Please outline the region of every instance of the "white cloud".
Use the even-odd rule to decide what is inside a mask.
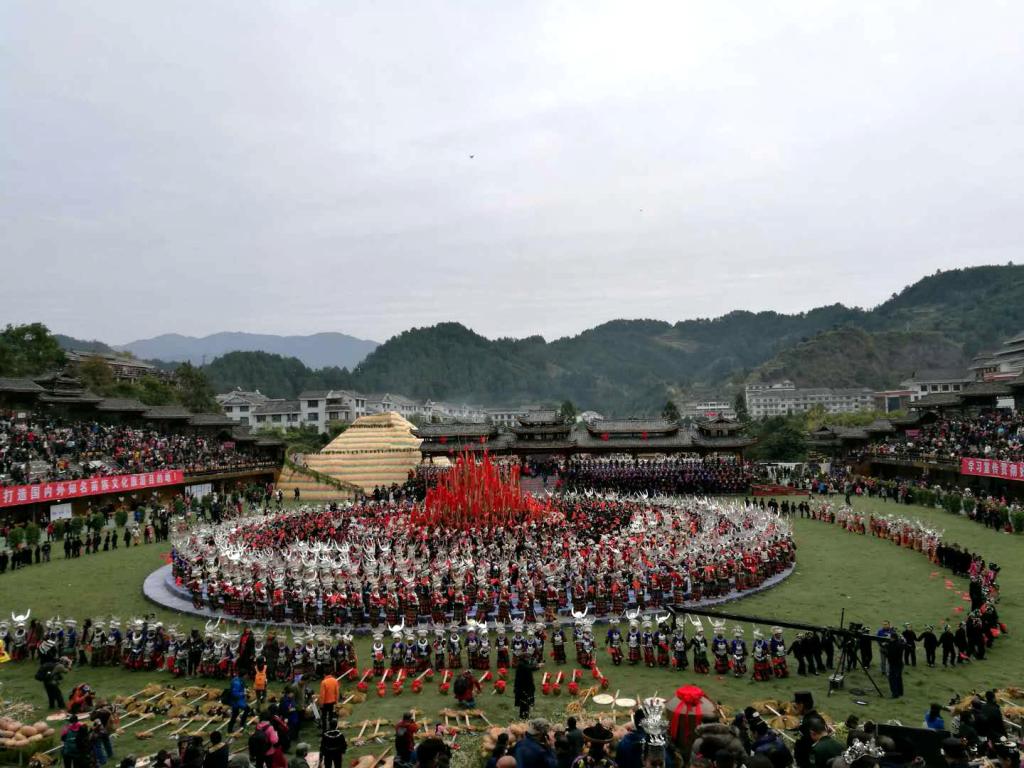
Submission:
[[[287,333],[338,329],[379,340],[406,327],[456,318],[488,335],[566,334],[614,317],[680,318],[721,314],[735,308],[793,311],[836,301],[867,306],[934,269],[1018,258],[1024,239],[1018,184],[1024,169],[1024,62],[1019,37],[1024,7],[1015,3],[889,2],[416,3],[123,2],[48,5],[16,0],[0,8],[0,118],[6,140],[0,144],[0,207],[8,321],[46,320],[62,331],[117,341],[168,331],[206,333],[226,328]]]

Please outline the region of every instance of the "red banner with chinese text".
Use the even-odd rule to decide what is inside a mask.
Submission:
[[[1024,481],[1024,462],[1005,461],[990,459],[962,457],[961,462],[961,474],[965,475],[991,477],[1009,480]]]
[[[16,506],[26,504],[65,501],[90,496],[112,493],[136,492],[158,487],[184,483],[184,470],[164,470],[158,472],[100,477],[77,480],[58,481],[26,485],[11,486],[0,488],[0,508]]]

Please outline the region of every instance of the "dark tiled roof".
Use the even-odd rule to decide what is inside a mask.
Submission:
[[[137,400],[128,398],[105,398],[96,405],[97,410],[109,412],[129,412],[144,413],[150,407]]]
[[[959,394],[966,397],[977,396],[992,396],[997,397],[1011,395],[1010,388],[1003,383],[999,382],[974,382],[965,386]]]
[[[260,439],[256,436],[251,434],[247,428],[243,426],[237,426],[232,429],[231,434],[232,439],[238,442],[249,442],[256,443]]]
[[[421,444],[420,451],[425,454],[444,455],[450,452],[456,454],[463,450],[500,452],[507,450],[515,444],[512,436],[505,434],[499,434],[492,437],[483,443],[476,439],[452,439],[443,444],[436,441],[426,441]],[[538,445],[543,444],[538,440]]]
[[[23,394],[44,392],[43,388],[30,379],[24,378],[0,378],[0,392],[17,393]]]
[[[627,449],[633,448],[651,450],[660,448],[675,449],[688,448],[694,446],[694,436],[688,431],[672,425],[672,432],[668,433],[632,428],[627,431],[617,433],[602,429],[605,422],[590,426],[577,427],[574,431],[574,437],[577,444],[582,448],[590,447],[612,449],[618,448]],[[648,439],[643,439],[638,435],[644,431],[648,431]],[[636,420],[637,423],[649,423],[650,420]],[[609,436],[608,441],[602,438],[606,432]]]
[[[889,420],[883,419],[879,419],[864,427],[868,433],[880,434],[883,433],[891,433],[895,431],[893,424]]]
[[[518,417],[519,423],[523,425],[538,425],[549,424],[563,421],[562,417],[557,411],[551,410],[541,410],[537,411],[531,411],[523,414]]]
[[[222,414],[210,413],[200,413],[192,415],[189,421],[192,426],[233,426],[237,423]]]
[[[276,438],[262,436],[257,439],[256,444],[257,447],[278,447],[284,445],[284,441]]]
[[[43,402],[57,404],[73,404],[94,405],[102,401],[103,398],[86,390],[76,392],[68,391],[53,393],[44,393],[40,395],[40,401]]]
[[[265,403],[254,408],[252,412],[255,415],[270,415],[292,413],[300,412],[300,401],[284,400],[286,401],[273,401]]]
[[[299,393],[299,400],[316,399],[326,399],[329,392],[325,390],[318,390],[316,391],[306,391]]]
[[[963,369],[957,368],[953,369],[923,369],[916,372],[906,380],[921,382],[942,381],[967,380],[970,378]]]
[[[160,406],[151,406],[143,415],[144,418],[150,420],[186,420],[191,418],[191,413],[183,407],[178,405],[164,405]]]
[[[697,435],[693,437],[693,445],[709,448],[715,448],[730,449],[746,447],[756,444],[756,438],[740,436],[716,437],[712,437],[701,435]]]
[[[961,404],[959,393],[932,393],[921,398],[911,403],[909,407],[918,409],[932,407],[954,407]]]
[[[567,434],[572,428],[571,424],[557,422],[559,423],[528,425],[510,425],[511,431],[517,434],[527,435],[548,434]]]
[[[432,424],[424,425],[413,430],[414,434],[418,437],[428,439],[444,436],[449,437],[478,436],[486,436],[495,434],[497,430],[494,426],[486,424],[463,424],[454,423],[450,424]]]
[[[625,419],[613,420],[607,419],[587,425],[587,429],[592,433],[597,434],[607,433],[612,434],[636,434],[646,432],[650,434],[658,433],[663,434],[673,433],[679,430],[678,424],[662,419]]]

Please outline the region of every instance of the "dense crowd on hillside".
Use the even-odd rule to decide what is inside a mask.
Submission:
[[[0,485],[13,485],[175,469],[190,471],[236,467],[253,463],[254,457],[237,449],[234,443],[203,435],[162,432],[153,428],[106,424],[95,421],[66,421],[50,415],[34,414],[26,420],[15,419],[11,414],[0,417]]]
[[[1010,461],[1024,461],[1024,413],[1007,414],[998,411],[978,416],[945,416],[933,423],[904,435],[895,436],[871,446],[870,451],[876,455],[895,458],[912,458],[945,462],[959,462],[961,457],[977,457]]]
[[[745,493],[756,476],[752,463],[720,458],[691,459],[671,458],[659,460],[643,460],[636,462],[625,460],[571,460],[560,475],[559,484],[567,490],[582,492],[588,490],[632,494],[638,493],[675,495],[680,494]]]

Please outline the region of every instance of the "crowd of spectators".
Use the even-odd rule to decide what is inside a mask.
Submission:
[[[581,492],[589,490],[602,492],[666,494],[745,493],[756,478],[754,466],[748,462],[722,458],[689,459],[671,458],[658,460],[571,460],[559,477],[559,485],[566,490]]]
[[[197,471],[238,467],[252,464],[256,459],[248,453],[238,450],[233,442],[206,435],[162,432],[154,428],[106,424],[95,421],[67,421],[48,414],[34,414],[27,419],[18,419],[9,414],[0,417],[0,486],[178,469]]]
[[[1024,461],[1024,413],[1010,413],[995,411],[978,416],[944,416],[932,423],[872,445],[869,450],[873,455],[891,458],[958,463],[962,457],[976,457],[1009,461]]]

